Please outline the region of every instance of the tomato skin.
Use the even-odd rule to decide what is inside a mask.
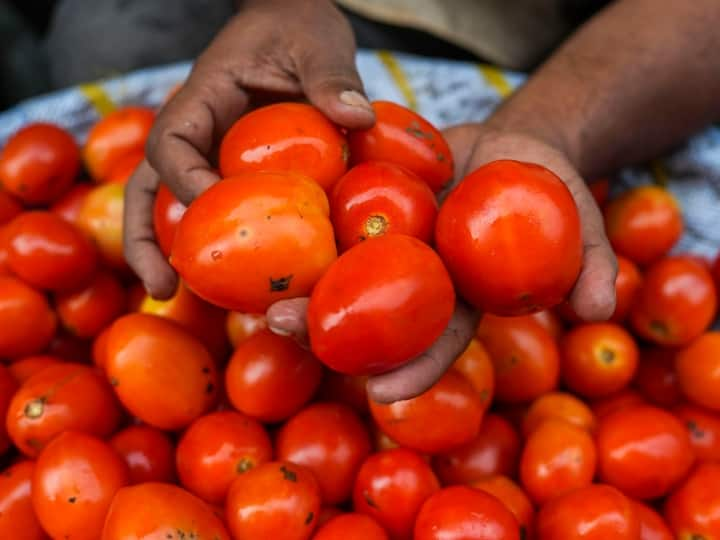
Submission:
[[[228,339],[233,347],[239,346],[239,344],[258,332],[267,328],[267,321],[265,315],[261,314],[248,314],[235,311],[231,311],[227,313],[225,326]]]
[[[124,258],[122,241],[123,229],[122,225],[124,206],[124,185],[114,183],[98,186],[88,193],[81,207],[77,220],[78,225],[96,245],[104,262],[113,268],[123,270],[128,268]]]
[[[172,442],[166,433],[156,428],[144,425],[131,425],[113,435],[108,442],[112,448],[124,458],[129,468],[130,485],[148,482],[172,482],[175,477],[174,458],[175,450]]]
[[[319,280],[311,295],[307,315],[308,332],[313,353],[325,364],[333,370],[352,375],[366,375],[382,373],[400,366],[425,351],[445,330],[455,308],[455,296],[452,282],[440,259],[429,246],[412,237],[397,234],[383,236],[358,244],[342,255]]]
[[[464,486],[454,486],[444,488],[427,499],[420,510],[415,526],[414,540],[443,540],[447,538],[462,540],[520,540],[520,527],[514,515],[495,497],[483,491]]]
[[[174,323],[156,316],[134,313],[122,317],[114,322],[108,337],[105,371],[121,403],[135,416],[152,426],[166,430],[181,429],[210,409],[217,399],[218,387],[218,376],[215,363],[207,350],[198,340]]]
[[[144,150],[135,150],[123,155],[113,162],[112,166],[109,170],[109,172],[104,180],[107,183],[115,183],[123,185],[126,185],[135,170],[145,158]]]
[[[23,460],[10,466],[0,473],[0,537],[16,540],[44,540],[48,538],[39,523],[32,506],[31,495],[31,484],[35,465],[33,461]]]
[[[134,486],[121,488],[117,493],[111,504],[103,530],[101,540],[127,540],[131,538],[155,539],[176,538],[189,538],[220,540],[230,540],[230,537],[220,518],[216,516],[212,508],[193,495],[177,486],[163,483],[151,482]]]
[[[358,472],[353,490],[353,506],[355,511],[368,515],[378,521],[393,540],[406,540],[411,538],[417,514],[425,500],[441,488],[432,468],[416,453],[406,448],[398,448],[375,453],[367,458]]]
[[[683,398],[679,385],[679,379],[675,369],[675,362],[676,350],[666,348],[649,348],[641,350],[640,361],[634,381],[634,385],[646,400],[661,407],[668,408],[680,404]]]
[[[10,403],[12,399],[19,387],[18,382],[12,372],[4,366],[0,364],[0,419],[6,418]],[[5,425],[0,425],[0,455],[4,454],[10,447],[11,442]]]
[[[673,413],[683,422],[689,434],[690,440],[697,458],[701,461],[720,461],[720,415],[708,410],[693,405],[681,404],[673,409]]]
[[[330,199],[332,221],[339,247],[341,252],[364,240],[386,234],[397,233],[415,237],[426,243],[431,244],[438,207],[435,196],[428,186],[414,174],[399,166],[384,162],[366,162],[355,166],[336,183]]]
[[[664,514],[667,521],[676,538],[683,540],[716,538],[720,530],[720,495],[717,490],[720,483],[720,463],[706,462],[698,465],[685,481],[668,497],[665,503]]]
[[[675,367],[681,392],[693,403],[715,411],[720,411],[720,372],[718,368],[720,361],[718,354],[720,350],[720,332],[711,331],[704,334],[679,351],[676,357]]]
[[[177,469],[181,484],[187,489],[207,502],[218,504],[223,503],[234,479],[248,470],[272,459],[273,451],[271,440],[265,428],[256,420],[234,411],[222,411],[208,414],[194,421],[185,432],[178,444],[176,456]]]
[[[93,341],[91,354],[93,363],[104,372],[107,359],[107,342],[112,325],[105,328],[97,335]]]
[[[32,481],[32,497],[33,507],[44,530],[54,538],[71,538],[75,540],[97,540],[100,536],[107,513],[115,493],[129,482],[129,475],[126,463],[106,442],[89,435],[67,430],[49,443],[38,457]]]
[[[69,191],[50,206],[50,211],[56,214],[65,220],[75,225],[78,225],[78,215],[87,195],[91,192],[93,188],[90,184],[84,183],[75,184]]]
[[[79,150],[72,136],[65,130],[55,125],[44,123],[34,123],[26,126],[14,134],[8,141],[0,153],[0,183],[3,189],[24,202],[30,204],[47,204],[61,196],[72,184],[79,170],[80,162]]]
[[[228,525],[233,538],[275,538],[285,540],[305,540],[310,538],[316,526],[321,500],[318,484],[312,473],[307,468],[286,462],[275,461],[262,464],[237,477],[231,486],[226,500],[226,512]]]
[[[5,300],[0,307],[0,357],[17,357],[35,354],[41,351],[48,345],[55,333],[57,325],[57,320],[45,297],[37,291],[15,277],[0,275],[0,297]]]
[[[555,340],[559,340],[564,333],[565,329],[562,319],[552,310],[542,310],[534,313],[530,315],[533,319],[551,335]]]
[[[8,265],[9,253],[9,242],[8,244],[9,236],[9,227],[6,225],[0,225],[0,276],[5,275],[12,275],[12,272]]]
[[[267,330],[263,330],[238,345],[228,364],[225,375],[225,385],[228,396],[233,406],[240,411],[263,422],[276,422],[286,419],[294,414],[312,398],[320,383],[322,376],[322,366],[309,352],[303,349],[290,338],[279,336]]]
[[[310,105],[298,103],[277,103],[254,110],[242,116],[226,133],[221,143],[219,163],[221,175],[225,178],[247,172],[267,170],[286,172],[298,172],[313,179],[328,192],[345,171],[347,166],[347,142],[338,128],[334,125],[317,109]]]
[[[536,399],[529,408],[523,419],[522,428],[523,433],[526,438],[539,426],[548,419],[559,419],[592,433],[596,426],[596,418],[589,406],[579,399],[571,394],[563,392],[551,392]]]
[[[173,243],[179,222],[187,209],[172,193],[165,184],[161,183],[156,194],[153,210],[153,219],[155,238],[162,252],[166,257],[170,256]]]
[[[352,513],[347,513],[333,518],[324,525],[318,529],[317,533],[313,536],[313,540],[389,540],[388,534],[385,531],[374,519],[364,514]]]
[[[8,370],[20,385],[31,377],[45,368],[51,365],[55,365],[64,361],[57,357],[50,355],[34,355],[21,358],[14,361],[8,366]]]
[[[622,490],[625,494],[642,500],[660,497],[666,494],[685,477],[693,463],[695,458],[688,434],[680,420],[667,411],[652,406],[635,406],[611,414],[600,419],[596,435],[599,477],[604,481]]]
[[[23,212],[23,207],[21,203],[5,191],[0,191],[0,226],[8,223],[14,219],[17,216]]]
[[[571,195],[564,183],[550,171],[540,166],[511,160],[498,160],[485,165],[465,177],[444,202],[438,214],[435,236],[438,251],[450,271],[461,295],[469,302],[484,313],[507,316],[516,316],[542,310],[559,304],[571,290],[579,274],[583,251],[578,212]]]
[[[629,408],[638,405],[648,404],[644,397],[635,390],[627,388],[612,395],[593,401],[591,405],[592,410],[598,420],[617,411]]]
[[[386,101],[374,101],[372,105],[376,119],[375,124],[369,129],[350,132],[348,136],[352,165],[370,161],[381,161],[390,162],[408,169],[424,181],[436,194],[453,178],[454,164],[451,151],[441,132],[418,114],[398,104]]]
[[[318,530],[322,527],[328,522],[335,517],[346,514],[341,510],[335,506],[331,506],[323,505],[321,509],[317,519],[317,526]]]
[[[506,476],[496,475],[487,477],[481,480],[472,483],[472,487],[493,495],[505,505],[513,514],[520,525],[520,538],[533,538],[534,515],[535,513],[532,503],[521,487]]]
[[[632,501],[633,510],[640,525],[640,533],[639,540],[673,540],[673,537],[664,519],[654,510],[645,504],[637,501]]]
[[[615,310],[610,320],[611,322],[620,323],[624,322],[628,315],[636,298],[642,284],[643,279],[637,266],[631,260],[617,254],[618,271],[615,282],[616,300],[616,305]]]

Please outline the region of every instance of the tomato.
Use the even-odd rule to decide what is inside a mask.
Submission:
[[[17,216],[23,212],[23,207],[21,203],[17,201],[14,197],[4,191],[0,191],[0,225],[6,224],[13,220]]]
[[[170,256],[173,243],[178,225],[187,208],[181,203],[177,199],[168,188],[164,184],[160,184],[159,188],[156,194],[153,210],[153,220],[155,237],[161,250],[166,257]]]
[[[239,176],[219,182],[206,191],[192,203],[178,225],[170,262],[195,293],[212,303],[226,308],[244,312],[261,313],[277,300],[308,295],[317,281],[336,257],[336,250],[326,197],[318,185],[306,177],[293,173],[247,172]]]
[[[534,509],[532,503],[524,491],[514,482],[506,476],[494,475],[472,483],[472,487],[493,495],[505,505],[512,513],[520,525],[520,539],[532,538],[534,515]]]
[[[156,428],[143,425],[132,425],[112,435],[108,442],[111,447],[122,456],[128,465],[129,471],[130,484],[136,484],[148,482],[171,482],[175,476],[174,462],[175,452],[173,444],[168,435]]]
[[[214,362],[208,351],[198,340],[174,323],[156,316],[134,313],[120,318],[112,325],[107,343],[107,357],[105,369],[109,380],[123,405],[135,416],[152,426],[167,430],[176,430],[184,427],[210,409],[216,401],[218,392],[218,376]]]
[[[342,515],[346,515],[343,511],[338,508],[334,506],[322,506],[317,518],[317,526],[318,530],[333,518]]]
[[[107,183],[127,184],[127,183],[135,170],[145,158],[144,150],[135,150],[123,155],[113,162],[108,174],[104,181]]]
[[[43,540],[47,538],[38,521],[32,506],[31,493],[31,485],[35,464],[31,461],[19,461],[0,473],[0,537],[15,540]]]
[[[55,333],[57,320],[45,297],[37,291],[14,277],[0,275],[0,296],[3,300],[0,304],[0,353],[0,357],[19,357],[38,353],[46,347]]]
[[[702,335],[685,348],[678,352],[675,364],[679,385],[683,393],[691,402],[715,411],[720,411],[720,332],[712,331]]]
[[[379,522],[394,540],[410,540],[417,514],[425,500],[440,489],[439,483],[431,468],[420,455],[408,449],[398,448],[375,453],[367,458],[358,472],[353,489],[353,506],[356,511],[370,516]]]
[[[639,540],[673,540],[673,536],[663,518],[654,510],[645,504],[637,501],[632,501],[633,510],[640,525],[640,533]]]
[[[720,461],[720,415],[696,406],[683,404],[676,407],[673,411],[676,416],[683,422],[689,434],[690,440],[697,458],[701,461]]]
[[[95,124],[90,131],[82,151],[83,159],[87,169],[94,180],[98,182],[105,182],[115,164],[127,154],[143,151],[146,141],[155,118],[155,114],[151,109],[142,107],[123,107],[108,114]]]
[[[255,420],[235,411],[223,411],[212,413],[195,420],[185,432],[178,444],[176,456],[177,469],[181,484],[187,489],[207,502],[219,504],[223,502],[234,479],[254,467],[271,460],[273,456],[273,450],[270,438],[264,427]]]
[[[464,486],[452,486],[440,490],[425,501],[418,515],[415,527],[414,540],[444,540],[449,538],[466,540],[520,540],[520,526],[512,513],[495,497],[483,491]]]
[[[344,251],[364,240],[386,234],[397,233],[415,237],[426,243],[431,243],[438,207],[435,196],[428,186],[414,174],[399,166],[384,162],[366,162],[355,166],[338,181],[333,190],[330,200],[332,221],[340,250]]]
[[[324,504],[338,504],[349,498],[358,469],[371,451],[369,434],[359,417],[347,406],[337,403],[317,403],[307,407],[288,420],[276,435],[276,454],[278,459],[304,466],[314,473],[319,485]]]
[[[529,315],[557,341],[563,334],[565,330],[563,323],[559,316],[553,310],[542,310]]]
[[[230,540],[230,537],[220,518],[214,513],[213,509],[198,498],[176,486],[163,483],[150,482],[120,489],[111,504],[102,534],[102,540],[157,539],[190,540]]]
[[[97,259],[96,252],[91,244],[76,227],[52,213],[43,211],[35,211],[22,213],[8,225],[7,238],[9,250],[8,265],[16,275],[34,287],[53,290],[66,290],[85,286],[90,280],[97,267]]]
[[[70,538],[74,540],[97,540],[100,536],[110,504],[117,491],[129,483],[129,473],[124,460],[106,443],[96,437],[73,431],[65,431],[49,443],[38,457],[32,481],[32,499],[33,507],[44,530],[54,538]]]
[[[348,513],[335,517],[322,527],[318,531],[313,538],[315,540],[389,540],[388,535],[383,528],[379,525],[377,521],[367,515],[355,513]]]
[[[596,484],[572,491],[549,502],[541,508],[536,521],[536,540],[638,540],[640,536],[640,523],[634,511],[633,502],[615,488],[606,485]]]
[[[7,367],[9,371],[18,383],[22,384],[31,377],[42,370],[51,365],[55,365],[62,362],[62,359],[49,355],[34,355],[24,357],[14,361]]]
[[[471,483],[492,475],[501,475],[514,476],[517,470],[520,451],[520,439],[516,431],[508,421],[495,414],[489,414],[484,417],[478,436],[469,443],[433,457],[433,467],[444,485]]]
[[[93,341],[92,348],[92,360],[95,365],[104,371],[107,358],[107,340],[109,336],[111,325],[108,326],[99,333]]]
[[[691,259],[680,257],[669,257],[659,261],[648,268],[644,281],[630,314],[630,321],[634,330],[642,337],[664,346],[674,346],[685,345],[697,337],[710,326],[716,314],[717,302],[715,286],[709,273],[702,265]]]
[[[639,350],[633,338],[623,327],[613,323],[591,323],[577,326],[565,334],[561,342],[561,372],[564,383],[573,391],[587,398],[596,398],[609,395],[620,390],[629,384],[637,370]]]
[[[27,204],[47,204],[61,196],[72,184],[79,170],[80,162],[79,150],[72,136],[65,130],[55,125],[44,123],[34,123],[26,126],[13,135],[7,142],[0,155],[0,183],[3,189]]]
[[[615,282],[616,300],[616,307],[610,321],[618,323],[624,322],[628,315],[634,303],[642,284],[642,277],[638,268],[631,260],[617,254],[618,271]]]
[[[647,401],[637,391],[627,388],[612,395],[592,401],[591,408],[597,419],[607,416],[614,412],[638,405],[647,404]]]
[[[401,445],[426,453],[440,453],[470,442],[478,435],[485,408],[479,396],[470,383],[462,375],[451,369],[443,375],[430,389],[417,397],[387,404],[381,404],[371,400],[370,405],[371,414],[382,430]]]
[[[579,399],[572,395],[564,392],[551,392],[536,399],[531,405],[524,417],[522,427],[523,433],[526,438],[541,424],[546,420],[551,419],[563,420],[590,433],[594,431],[596,424],[595,416],[589,406]]]
[[[10,269],[8,265],[9,253],[9,227],[6,225],[2,225],[0,228],[0,275],[12,275],[12,271]]]
[[[401,446],[386,434],[373,422],[371,426],[372,434],[374,445],[375,452],[376,451],[388,450],[398,448]]]
[[[334,125],[317,109],[310,105],[299,103],[278,103],[262,107],[242,116],[225,135],[220,146],[219,163],[221,175],[225,178],[243,173],[267,170],[282,172],[296,172],[314,179],[322,188],[329,191],[333,185],[345,172],[347,165],[347,142],[338,128]]]
[[[445,330],[454,310],[455,298],[452,282],[439,257],[429,246],[414,238],[403,235],[386,235],[357,245],[342,255],[319,280],[311,295],[307,315],[308,332],[313,353],[331,369],[353,375],[368,375],[386,372],[400,366],[425,351]]]
[[[559,304],[571,290],[580,272],[583,251],[579,215],[571,194],[563,182],[549,170],[537,165],[508,160],[498,160],[483,166],[466,177],[450,194],[440,208],[436,228],[437,248],[463,297],[483,312],[507,316],[527,314]]]
[[[324,401],[337,402],[342,403],[351,407],[358,413],[363,415],[369,412],[367,389],[366,387],[368,378],[363,376],[354,376],[343,374],[329,370],[325,370],[318,394],[319,398]]]
[[[484,314],[478,327],[477,336],[490,355],[495,370],[495,396],[500,401],[514,403],[530,401],[556,388],[558,382],[560,362],[557,344],[551,336],[531,317],[500,317]]]
[[[663,496],[686,476],[694,460],[694,454],[687,431],[679,419],[667,411],[654,407],[641,405],[625,409],[601,418],[596,433],[599,477],[604,481],[620,489],[627,495],[640,499],[651,499]]]
[[[602,179],[597,179],[588,183],[588,187],[599,208],[603,208],[609,197],[610,185],[610,180],[607,178],[600,178]]]
[[[228,396],[233,406],[240,411],[263,422],[277,422],[288,418],[301,409],[312,397],[320,384],[322,376],[322,368],[319,362],[307,351],[303,349],[290,338],[279,336],[267,330],[263,330],[239,344],[231,358],[225,373],[225,385]]]
[[[471,384],[474,387],[480,398],[485,410],[490,406],[494,395],[494,369],[488,353],[484,346],[477,339],[472,339],[465,350],[455,361],[452,367],[463,375]]]
[[[37,456],[44,447],[59,434],[67,430],[73,430],[103,437],[110,435],[118,427],[121,413],[110,386],[92,367],[69,362],[49,366],[26,381],[11,400],[7,415],[7,426],[9,435],[19,450],[31,457]]]
[[[375,112],[376,121],[372,128],[351,132],[348,137],[351,159],[353,164],[371,161],[385,161],[404,167],[425,181],[432,190],[437,193],[452,180],[454,169],[453,157],[449,147],[441,132],[418,114],[400,105],[386,101],[376,101],[371,104]]]
[[[604,214],[608,238],[616,252],[641,265],[649,264],[659,259],[667,253],[681,237],[683,230],[683,223],[680,207],[673,195],[665,189],[657,186],[643,186],[629,190],[611,202],[606,206]]]
[[[84,183],[80,183],[75,185],[69,190],[50,207],[50,211],[56,214],[65,220],[75,225],[77,225],[81,208],[84,203],[86,196],[91,192],[93,188],[90,184]]]
[[[267,328],[267,321],[264,314],[251,314],[231,311],[227,313],[225,325],[227,336],[232,346],[235,347],[253,335],[266,328]]]
[[[675,361],[676,351],[672,349],[660,348],[647,348],[640,351],[640,361],[634,382],[634,384],[646,400],[653,404],[667,408],[678,404],[683,400],[679,385],[678,376],[675,370]]]
[[[127,268],[123,253],[122,237],[123,233],[124,185],[118,184],[107,184],[96,187],[88,193],[81,207],[77,220],[78,225],[95,243],[105,263],[114,268],[121,269]]]
[[[227,522],[233,538],[243,538],[305,540],[310,538],[315,528],[321,500],[318,484],[312,473],[304,467],[286,462],[269,462],[260,465],[237,477],[230,487],[226,503]]]
[[[709,462],[699,464],[688,478],[666,500],[664,513],[670,528],[677,538],[681,540],[708,540],[717,538],[720,533],[720,492],[717,487],[720,483],[720,464]]]
[[[12,372],[4,366],[0,365],[0,419],[5,418],[11,401],[18,388],[18,382]],[[0,425],[0,455],[4,454],[10,447],[11,442],[9,438],[8,433],[4,425]]]
[[[83,363],[89,363],[91,356],[91,344],[88,340],[82,339],[67,332],[63,329],[59,328],[57,333],[50,342],[44,353],[67,361]]]

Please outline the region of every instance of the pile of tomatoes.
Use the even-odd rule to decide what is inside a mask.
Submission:
[[[647,540],[720,538],[720,333],[708,330],[716,316],[719,267],[695,255],[668,255],[684,230],[679,206],[666,190],[647,185],[608,201],[608,181],[591,184],[618,257],[617,306],[609,322],[582,323],[566,299],[581,270],[581,222],[567,188],[551,172],[532,164],[498,160],[472,172],[440,206],[435,197],[453,177],[453,157],[441,133],[418,115],[393,103],[375,102],[377,124],[369,130],[345,133],[309,105],[283,103],[257,109],[241,118],[224,137],[217,156],[221,180],[186,208],[163,186],[157,193],[154,210],[155,240],[182,280],[172,299],[159,301],[148,296],[122,257],[124,186],[142,158],[155,113],[142,107],[120,108],[96,123],[81,148],[68,132],[49,124],[27,125],[8,142],[0,155],[0,405],[1,416],[0,538],[23,540],[227,540],[445,540]],[[483,312],[474,339],[438,382],[417,397],[388,404],[367,399],[366,378],[405,365],[442,335],[460,298]],[[264,313],[276,301],[308,296],[309,344],[270,331]]]

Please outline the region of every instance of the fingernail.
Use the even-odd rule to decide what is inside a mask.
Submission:
[[[354,107],[362,108],[371,111],[373,110],[370,104],[367,99],[363,95],[358,92],[354,90],[347,90],[342,92],[339,97],[341,102],[347,105]]]
[[[269,326],[270,331],[277,335],[284,337],[288,337],[292,336],[292,332],[288,331],[288,330],[272,326]]]

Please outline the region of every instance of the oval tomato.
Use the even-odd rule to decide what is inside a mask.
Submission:
[[[676,416],[683,422],[688,432],[696,457],[701,461],[720,461],[720,415],[696,406],[683,404],[676,407],[673,411]]]
[[[313,540],[388,540],[389,538],[384,529],[372,518],[366,515],[355,513],[348,513],[336,517],[330,520],[323,526],[318,531],[313,537]]]
[[[717,488],[720,483],[720,463],[701,463],[677,489],[667,499],[665,505],[665,516],[671,529],[678,539],[709,539],[717,537],[720,530],[720,493]]]
[[[178,225],[187,208],[181,203],[177,199],[168,188],[164,184],[160,184],[155,199],[153,210],[153,219],[155,238],[162,252],[166,257],[170,256],[173,243]]]
[[[19,384],[22,384],[31,377],[42,370],[51,365],[55,365],[64,361],[57,357],[50,355],[34,355],[24,357],[14,361],[7,367],[9,371]],[[0,418],[5,417],[0,415]]]
[[[587,404],[570,394],[562,392],[553,392],[543,395],[536,399],[531,405],[524,416],[522,426],[523,434],[527,437],[541,424],[546,420],[551,419],[563,420],[590,433],[594,431],[596,424],[595,415]]]
[[[660,348],[646,348],[640,352],[640,361],[634,382],[634,386],[638,389],[642,396],[650,402],[661,407],[671,407],[680,403],[683,398],[680,388],[678,375],[675,369],[675,363],[676,351],[672,349]]]
[[[156,428],[143,425],[132,425],[118,432],[108,441],[111,447],[125,459],[129,469],[130,484],[136,484],[148,482],[171,482],[175,476],[174,464],[175,450],[172,442],[167,434]]]
[[[645,504],[636,501],[632,501],[633,510],[640,525],[640,533],[639,540],[673,540],[673,536],[663,518],[654,510]]]
[[[232,346],[235,347],[255,334],[267,328],[267,321],[265,315],[259,314],[247,314],[234,311],[227,312],[225,327],[228,338]]]
[[[116,269],[126,269],[127,265],[124,259],[122,237],[123,233],[124,185],[118,184],[107,184],[96,187],[89,192],[82,204],[77,220],[78,225],[95,243],[105,263]]]
[[[677,353],[675,366],[679,385],[683,393],[691,402],[715,411],[720,411],[720,332],[706,332]]]
[[[0,473],[0,537],[15,540],[44,540],[48,537],[41,527],[32,506],[31,491],[32,478],[35,466],[33,461],[21,461],[12,465]]]
[[[481,480],[472,483],[472,487],[493,495],[511,511],[520,525],[520,539],[533,538],[533,533],[534,509],[532,503],[522,488],[506,476],[495,475],[487,477]]]

